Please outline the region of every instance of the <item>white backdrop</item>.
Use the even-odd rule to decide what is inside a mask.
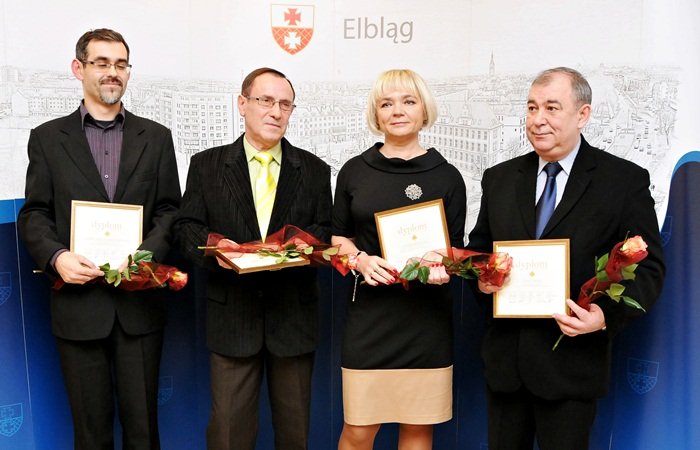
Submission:
[[[462,171],[469,188],[469,229],[478,209],[480,174],[490,165],[530,150],[522,126],[528,82],[537,71],[559,65],[575,66],[589,78],[594,90],[594,116],[585,133],[590,142],[650,169],[659,218],[663,222],[671,171],[680,155],[697,147],[700,133],[693,122],[693,106],[698,103],[700,39],[696,25],[700,18],[700,4],[694,0],[666,1],[657,0],[587,1],[582,2],[449,0],[427,3],[420,1],[309,1],[302,5],[286,1],[123,1],[116,5],[82,0],[62,2],[0,0],[0,158],[0,199],[23,198],[28,130],[50,118],[71,113],[81,97],[80,85],[68,70],[77,38],[89,28],[108,27],[120,31],[131,45],[134,69],[125,102],[131,111],[157,120],[172,129],[178,155],[180,178],[184,183],[190,155],[205,148],[233,141],[242,131],[235,103],[242,77],[257,66],[272,66],[286,73],[298,90],[297,104],[288,135],[291,141],[320,155],[337,171],[345,160],[369,146],[375,139],[365,130],[364,107],[367,89],[382,69],[411,67],[429,80],[441,107],[440,123],[423,135],[424,145],[434,146]],[[284,24],[298,27],[287,36],[293,55],[274,40],[272,28]],[[301,31],[313,33],[305,47]]]

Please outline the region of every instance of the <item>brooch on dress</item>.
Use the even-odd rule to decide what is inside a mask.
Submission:
[[[412,200],[416,200],[420,198],[422,196],[423,192],[420,186],[419,186],[415,184],[411,184],[406,187],[405,192],[406,196],[410,199]]]

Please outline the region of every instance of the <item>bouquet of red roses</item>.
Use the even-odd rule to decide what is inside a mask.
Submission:
[[[188,275],[175,267],[152,262],[153,252],[145,250],[140,250],[128,257],[127,267],[122,271],[111,268],[109,262],[98,267],[104,272],[104,277],[95,280],[129,291],[143,290],[153,288],[162,288],[167,287],[174,291],[182,289],[187,283]],[[60,278],[55,281],[53,289],[59,289],[66,283]]]
[[[315,266],[328,265],[329,263],[335,267],[341,265],[338,253],[338,246],[334,246],[324,243],[312,235],[293,225],[286,225],[282,228],[271,234],[263,241],[259,240],[241,244],[235,242],[218,233],[209,233],[206,246],[197,247],[204,250],[206,256],[216,256],[225,261],[231,257],[241,256],[245,253],[256,253],[262,256],[274,256],[276,264],[282,264],[288,260],[302,256],[310,260],[311,264]]]
[[[447,256],[439,255],[441,259],[439,263],[443,264],[448,275],[455,275],[467,279],[477,279],[485,283],[500,287],[504,284],[506,278],[509,274],[512,267],[512,256],[502,252],[490,254],[452,247]],[[429,257],[425,256],[421,259],[415,258],[406,265],[396,278],[406,287],[408,282],[416,279],[425,284],[427,282],[430,271],[430,265],[435,262]]]
[[[642,306],[631,297],[623,295],[626,287],[618,282],[625,280],[635,280],[635,271],[639,264],[648,254],[647,245],[641,236],[634,236],[616,244],[610,252],[603,255],[595,260],[595,276],[590,279],[582,285],[576,303],[584,309],[589,310],[591,304],[597,299],[604,295],[617,302],[621,302],[626,305],[646,312]],[[562,334],[553,346],[552,350],[556,349],[564,334]]]
[[[324,243],[312,235],[293,225],[286,225],[281,229],[268,236],[264,242],[259,240],[241,244],[232,241],[217,233],[209,233],[206,246],[198,248],[205,250],[205,255],[219,257],[225,261],[225,253],[229,256],[247,253],[257,253],[263,256],[274,256],[276,263],[280,264],[291,258],[302,256],[310,260],[312,266],[331,266],[343,275],[347,275],[351,271],[350,255],[339,255],[339,246]],[[396,281],[407,288],[409,281],[416,280],[427,283],[431,265],[437,263],[444,264],[448,274],[468,278],[478,279],[484,282],[501,287],[512,266],[512,259],[508,254],[502,253],[490,254],[455,248],[450,248],[446,257],[434,251],[420,258],[413,258],[401,271],[393,274]]]

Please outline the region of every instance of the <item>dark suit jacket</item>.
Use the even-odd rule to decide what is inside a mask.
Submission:
[[[26,201],[18,216],[18,230],[30,254],[41,269],[47,273],[56,275],[49,262],[55,252],[70,246],[71,200],[110,202],[99,174],[82,127],[79,109],[71,115],[50,121],[31,131],[28,145],[29,161],[25,191]],[[169,250],[170,228],[180,202],[180,190],[172,138],[168,129],[152,121],[133,115],[127,111],[124,120],[122,151],[117,185],[113,202],[143,205],[143,241],[140,248],[153,251],[156,259],[162,261]],[[112,329],[114,319],[117,315],[124,330],[130,334],[144,334],[163,328],[165,321],[165,307],[162,294],[155,291],[143,292],[128,292],[98,283],[84,285],[66,285],[51,294],[52,329],[55,335],[65,339],[86,340],[106,337]],[[92,261],[99,266],[105,261]]]
[[[647,243],[649,255],[638,267],[636,280],[627,286],[625,294],[635,299],[648,311],[659,295],[665,271],[653,199],[649,191],[649,175],[647,171],[632,163],[590,146],[583,138],[562,198],[543,233],[542,239],[570,238],[570,298],[576,299],[582,284],[594,275],[594,258],[608,252],[627,236],[641,235]],[[550,319],[490,319],[482,348],[487,383],[492,390],[500,392],[513,392],[523,385],[531,392],[545,399],[589,399],[605,395],[608,388],[611,354],[611,338],[642,313],[604,296],[598,303],[604,310],[607,330],[574,337],[565,337],[554,352],[551,348],[561,333],[555,321]],[[535,239],[535,196],[538,156],[533,152],[487,169],[482,178],[483,197],[477,222],[469,237],[469,246],[491,252],[493,241]],[[490,295],[487,305],[492,306]]]
[[[257,354],[263,346],[277,356],[294,356],[314,351],[317,344],[317,306],[319,291],[315,269],[304,267],[239,275],[232,271],[219,268],[213,257],[205,257],[197,247],[206,244],[209,232],[217,232],[236,242],[243,243],[260,239],[248,166],[241,137],[232,144],[206,150],[192,157],[182,207],[174,228],[182,252],[195,262],[209,269],[207,287],[208,304],[207,323],[208,346],[211,351],[233,357],[243,357]],[[288,224],[295,225],[328,243],[330,237],[331,197],[329,166],[313,154],[295,147],[283,138],[282,143],[282,162],[268,235]]]

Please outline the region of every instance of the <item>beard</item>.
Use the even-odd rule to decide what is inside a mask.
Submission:
[[[99,96],[101,101],[108,105],[112,105],[118,103],[121,99],[124,92],[124,88],[123,84],[120,80],[116,79],[102,79],[100,81]],[[102,84],[103,81],[116,81],[120,84],[116,85],[114,84],[104,85]]]

